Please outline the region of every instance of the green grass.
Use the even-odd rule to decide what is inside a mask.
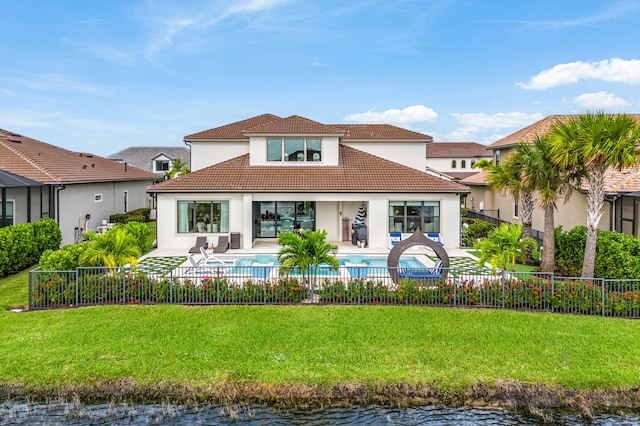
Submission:
[[[141,385],[168,382],[199,384],[253,380],[264,383],[336,384],[344,382],[433,384],[443,388],[462,388],[473,383],[494,383],[499,380],[517,380],[527,383],[557,384],[577,389],[610,388],[621,386],[638,386],[640,375],[640,322],[621,319],[490,310],[448,309],[417,307],[347,306],[117,306],[14,313],[5,308],[27,303],[27,273],[0,280],[0,383],[21,383],[33,388],[74,384],[83,384],[127,378]]]

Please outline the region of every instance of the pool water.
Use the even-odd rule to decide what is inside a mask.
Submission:
[[[387,257],[381,256],[365,256],[359,255],[357,256],[337,256],[341,266],[345,266],[347,262],[358,265],[363,262],[365,263],[367,267],[376,268],[387,268]],[[273,262],[273,265],[278,265],[277,257],[274,255],[257,255],[255,256],[245,256],[237,257],[236,266],[257,266],[256,262],[260,264],[268,265]],[[416,268],[425,268],[426,264],[414,257],[405,257],[400,257],[399,266],[409,269]],[[321,267],[326,266],[325,264],[321,264]]]

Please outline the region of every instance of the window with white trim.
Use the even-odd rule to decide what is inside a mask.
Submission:
[[[321,139],[315,138],[267,138],[267,162],[320,162],[322,158],[321,147]]]
[[[94,194],[94,202],[98,203],[103,201],[103,194],[99,193],[101,194]]]
[[[154,163],[154,172],[166,172],[170,170],[170,161],[165,159],[163,160],[156,160]]]
[[[229,232],[229,201],[201,201],[178,201],[177,204],[177,228],[178,233],[202,233]]]
[[[6,215],[3,219],[2,215],[1,206],[0,209],[0,227],[14,225],[14,219],[15,215],[14,210],[15,203],[14,200],[6,200],[5,209],[6,207]]]

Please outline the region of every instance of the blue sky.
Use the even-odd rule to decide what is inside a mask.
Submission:
[[[529,1],[475,0],[371,1],[349,0],[244,0],[210,1],[120,0],[98,1],[64,0],[1,0],[0,5],[0,127],[71,150],[107,155],[130,146],[155,145],[183,146],[183,136],[268,112],[281,116],[300,115],[324,123],[390,123],[432,135],[436,141],[475,141],[488,144],[548,115],[601,110],[608,112],[640,112],[640,1],[545,0]]]

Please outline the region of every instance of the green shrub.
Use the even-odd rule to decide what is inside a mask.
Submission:
[[[138,246],[143,253],[148,247],[148,244],[150,232],[149,228],[146,223],[144,223],[137,221],[132,221],[126,223],[123,227],[127,232],[135,237]]]
[[[85,249],[87,245],[83,244],[76,244],[78,245],[68,244],[63,247],[63,249],[55,250],[47,249],[42,255],[40,259],[40,267],[44,270],[55,270],[59,271],[66,270],[73,270],[79,266],[78,258]]]
[[[125,223],[137,222],[142,223],[146,223],[143,215],[128,215],[125,219]]]
[[[467,246],[473,246],[480,240],[488,237],[489,233],[496,228],[496,225],[489,222],[484,221],[477,219],[466,219],[463,221],[462,232],[462,245]]]
[[[142,222],[146,222],[150,221],[150,209],[148,208],[141,208],[139,209],[133,210],[128,212],[127,214],[131,216],[142,216],[143,220],[139,220]]]
[[[54,248],[60,244],[61,236],[59,228],[57,223],[51,219],[47,219],[40,222],[14,225],[4,227],[0,229],[0,277],[12,274],[32,265],[37,262],[42,252],[49,248]]]
[[[617,279],[633,279],[640,278],[640,238],[633,236],[612,231],[598,231],[595,264],[595,276],[600,278]],[[556,269],[559,274],[566,276],[580,276],[584,257],[584,249],[586,238],[586,227],[578,226],[567,232],[563,232],[561,227],[556,228],[555,235],[555,247]]]
[[[109,222],[112,223],[118,224],[122,224],[126,223],[126,220],[128,216],[127,214],[111,214],[109,218]]]

